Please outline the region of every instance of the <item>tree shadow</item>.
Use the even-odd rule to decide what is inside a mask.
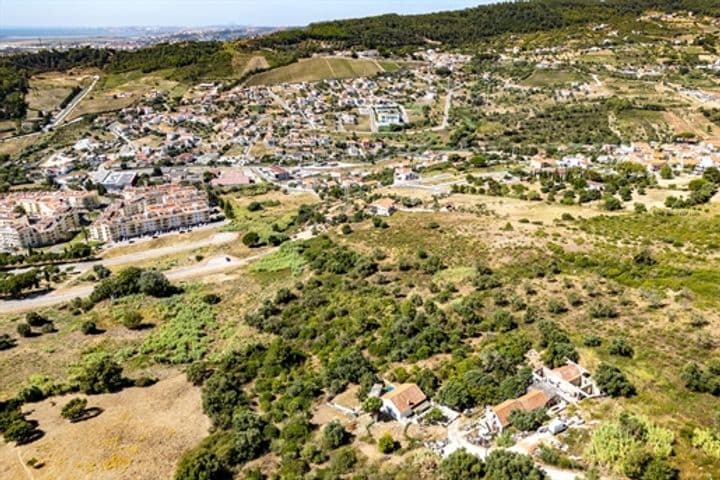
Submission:
[[[91,407],[85,409],[79,417],[73,419],[71,423],[76,423],[88,420],[97,417],[105,411],[101,408],[97,407]]]

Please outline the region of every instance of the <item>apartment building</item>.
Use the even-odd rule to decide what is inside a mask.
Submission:
[[[123,197],[106,209],[90,228],[90,238],[102,242],[110,242],[190,227],[210,221],[211,211],[207,195],[193,187],[170,184],[156,187],[128,188],[123,193]]]
[[[0,198],[0,251],[13,251],[26,248],[50,245],[71,239],[80,228],[80,212],[85,209],[91,208],[97,204],[97,195],[93,192],[60,191],[62,192],[21,192],[9,194]]]

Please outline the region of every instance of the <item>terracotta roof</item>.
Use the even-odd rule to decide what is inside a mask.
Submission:
[[[427,398],[420,388],[415,384],[403,384],[396,387],[396,388],[382,396],[382,399],[386,400],[392,403],[400,412],[404,412],[421,404],[427,400]]]
[[[379,207],[387,209],[393,208],[395,206],[395,202],[393,199],[389,198],[382,198],[372,203],[372,206],[377,207]]]
[[[247,185],[251,183],[251,179],[247,176],[240,172],[223,172],[220,177],[212,180],[211,183],[214,186],[226,186],[243,185]]]
[[[512,411],[517,410],[532,411],[546,406],[549,402],[550,398],[546,393],[541,390],[531,389],[524,395],[516,399],[508,400],[492,408],[493,412],[495,413],[503,427],[509,424],[509,416]]]
[[[560,376],[564,380],[568,382],[572,382],[582,376],[582,374],[580,370],[577,366],[569,364],[557,368],[552,371]]]

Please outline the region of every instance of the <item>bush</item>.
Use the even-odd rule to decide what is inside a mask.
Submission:
[[[467,453],[466,449],[461,449],[454,452],[443,460],[440,465],[440,476],[442,480],[480,480],[484,478],[485,472],[485,467],[483,462],[477,456]]]
[[[75,398],[70,401],[62,408],[61,412],[61,416],[66,419],[70,420],[72,422],[76,422],[82,419],[85,414],[87,405],[87,399]]]
[[[14,347],[16,344],[16,340],[11,337],[7,334],[0,334],[0,351],[7,350]]]
[[[211,451],[202,448],[188,451],[180,459],[175,475],[175,480],[232,480],[233,475],[216,454]]]
[[[631,358],[634,354],[634,350],[627,340],[623,338],[615,338],[609,347],[608,352],[612,355],[627,357]]]
[[[29,324],[25,323],[21,323],[17,325],[16,329],[18,334],[22,337],[27,338],[31,336],[32,336],[32,330]]]
[[[588,347],[595,347],[600,346],[602,342],[601,338],[595,335],[586,335],[583,339],[583,344]]]
[[[260,236],[256,232],[250,231],[245,234],[242,238],[242,243],[249,247],[254,248],[260,246]]]
[[[213,305],[217,304],[221,302],[221,297],[216,294],[212,293],[210,293],[203,296],[202,299],[203,302],[209,305]]]
[[[536,430],[548,419],[547,412],[543,407],[532,411],[518,410],[513,410],[508,417],[510,424],[518,430],[523,432],[534,431]]]
[[[629,397],[635,395],[635,387],[628,381],[626,377],[617,367],[607,364],[600,364],[595,373],[594,378],[601,391],[612,397],[621,397],[619,396]]]
[[[118,391],[125,386],[125,381],[122,375],[122,368],[111,358],[109,354],[101,352],[88,355],[81,366],[81,369],[77,379],[80,390],[84,393],[88,394],[111,393]]]
[[[26,316],[26,323],[32,327],[41,327],[48,322],[47,318],[35,312],[29,312]]]
[[[495,450],[490,453],[486,460],[486,474],[485,478],[488,480],[543,480],[547,478],[543,471],[537,467],[529,456],[505,450]]]
[[[350,435],[338,421],[332,421],[326,425],[323,431],[323,446],[327,449],[331,450],[339,448],[348,442]]]
[[[122,324],[127,328],[131,330],[136,330],[140,329],[142,325],[143,319],[142,315],[137,310],[131,309],[126,309],[122,315]]]
[[[91,321],[85,321],[81,326],[81,332],[86,335],[92,335],[98,333],[98,330],[96,325],[95,322]]]
[[[341,228],[341,230],[342,234],[347,235],[351,234],[353,231],[351,226],[347,224],[344,224]]]
[[[386,433],[380,437],[377,442],[379,451],[384,454],[391,454],[399,448],[399,444],[394,440],[390,433]]]

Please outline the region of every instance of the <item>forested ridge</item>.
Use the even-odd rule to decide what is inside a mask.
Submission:
[[[347,47],[362,46],[373,48],[391,48],[426,44],[428,40],[440,42],[454,46],[462,46],[496,35],[507,33],[525,33],[548,30],[594,22],[607,22],[613,18],[641,15],[645,10],[676,11],[691,11],[702,14],[720,15],[720,3],[712,0],[528,0],[480,6],[464,10],[404,16],[394,14],[356,19],[316,23],[304,28],[281,31],[256,40],[263,46],[297,45],[307,41],[329,41],[338,42]]]
[[[394,49],[423,45],[430,41],[452,46],[467,46],[486,38],[507,33],[526,33],[549,30],[595,22],[607,22],[618,18],[636,16],[647,10],[674,11],[691,11],[701,14],[720,15],[720,3],[714,0],[529,0],[480,6],[464,10],[404,16],[394,14],[356,19],[316,23],[307,27],[280,31],[258,39],[239,41],[236,46],[241,49],[255,50],[259,48],[292,50],[294,57],[303,52],[310,53],[321,43],[342,48],[360,47],[367,48]],[[24,98],[28,88],[28,79],[32,74],[78,67],[96,67],[111,72],[124,72],[137,70],[147,73],[163,69],[185,67],[190,70],[184,73],[191,78],[222,78],[232,66],[232,56],[222,42],[185,42],[174,44],[161,44],[133,51],[84,48],[62,51],[52,50],[16,55],[0,60],[0,119],[16,119],[24,117],[27,107]]]

